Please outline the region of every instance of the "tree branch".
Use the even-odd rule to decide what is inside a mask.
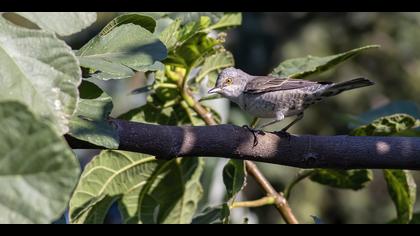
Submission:
[[[114,119],[110,120],[117,128],[120,139],[120,150],[132,151],[154,155],[165,160],[176,157],[185,157],[204,156],[217,157],[256,161],[302,168],[324,168],[355,169],[359,168],[380,169],[388,168],[397,169],[407,169],[416,170],[420,169],[420,138],[406,137],[370,137],[348,136],[314,136],[310,135],[296,136],[292,135],[289,140],[272,133],[257,134],[258,144],[253,146],[253,134],[245,128],[231,125],[197,126],[186,126],[182,127],[146,124]],[[75,149],[101,148],[67,136],[70,146]]]

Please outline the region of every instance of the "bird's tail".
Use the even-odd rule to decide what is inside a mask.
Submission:
[[[374,84],[374,82],[364,78],[357,78],[355,79],[335,84],[333,84],[329,87],[322,91],[320,95],[322,96],[326,96],[327,97],[336,95],[344,91],[350,90],[362,87],[369,86]]]

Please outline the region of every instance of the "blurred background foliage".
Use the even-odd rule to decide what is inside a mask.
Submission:
[[[366,77],[376,82],[375,86],[342,94],[312,107],[306,112],[303,120],[290,129],[291,133],[301,134],[330,135],[348,134],[351,130],[351,119],[361,114],[395,101],[412,101],[418,105],[420,98],[420,13],[382,13],[365,12],[361,13],[244,13],[242,26],[230,30],[226,39],[226,49],[233,53],[236,67],[255,75],[266,75],[283,60],[309,55],[320,56],[327,56],[370,44],[379,44],[382,48],[370,50],[355,57],[333,70],[307,78],[313,80],[342,81],[361,76]],[[367,187],[357,191],[336,189],[305,180],[298,184],[291,194],[290,203],[299,221],[305,223],[313,223],[311,215],[319,217],[324,223],[385,223],[395,218],[395,210],[388,193],[381,171],[374,171],[374,180]],[[138,73],[133,80],[116,80],[97,84],[113,97],[114,105],[113,117],[145,103],[145,95],[128,95],[132,90],[145,85],[147,81],[144,74]],[[214,158],[208,158],[203,181],[205,196],[202,202],[216,205],[222,201],[225,189],[222,180],[222,169],[227,160]],[[246,216],[249,223],[279,223],[283,221],[272,205],[253,209],[236,209],[232,210],[233,222],[241,224]],[[79,49],[119,13],[99,13],[97,22],[81,33],[63,38],[74,49]],[[267,164],[258,164],[277,190],[283,190],[285,186],[296,174],[299,169]],[[225,122],[241,125],[250,122],[251,118],[242,112],[239,108],[223,99],[210,102],[220,113]],[[246,199],[250,200],[262,197],[263,193],[250,177],[247,186],[237,200]],[[87,151],[78,152],[82,163],[86,163],[95,153]],[[108,217],[108,223],[119,223],[115,212]],[[420,183],[420,173],[413,171],[416,182]],[[420,211],[420,205],[418,200],[414,212]],[[289,121],[270,128],[277,129]]]

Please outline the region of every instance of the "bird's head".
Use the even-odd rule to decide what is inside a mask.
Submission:
[[[220,94],[225,97],[230,99],[234,99],[240,96],[245,88],[246,85],[251,76],[239,69],[231,67],[223,70],[219,75],[216,81],[216,86],[208,91],[208,93],[216,93]]]

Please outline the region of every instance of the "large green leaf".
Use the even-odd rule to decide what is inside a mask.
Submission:
[[[140,13],[129,13],[118,16],[111,21],[101,30],[100,35],[103,36],[107,34],[117,27],[121,25],[130,23],[141,26],[142,27],[146,29],[152,33],[154,32],[156,26],[156,22],[153,17]]]
[[[39,116],[53,124],[56,129],[62,134],[68,132],[68,120],[75,111],[78,97],[78,92],[77,88],[81,81],[81,72],[76,58],[70,48],[63,41],[58,39],[55,34],[36,30],[31,30],[15,26],[0,16],[0,101],[9,100],[17,100],[27,105]]]
[[[226,51],[224,52],[217,53],[206,58],[203,65],[202,66],[200,71],[196,78],[196,81],[199,82],[207,75],[211,72],[217,70],[232,66],[234,65],[234,60],[232,54]]]
[[[388,116],[382,117],[375,120],[370,124],[359,127],[353,130],[352,135],[359,136],[386,136],[396,134],[403,131],[416,127],[417,123],[415,118],[409,115],[405,114],[396,114]]]
[[[164,43],[168,50],[170,50],[176,45],[177,41],[177,34],[179,29],[181,25],[181,21],[177,19],[177,20],[174,21],[162,31],[159,35],[159,39]]]
[[[70,218],[72,223],[102,223],[111,204],[117,201],[125,223],[190,223],[202,193],[199,181],[203,167],[203,162],[195,158],[187,159],[180,161],[175,160],[167,161],[159,161],[148,155],[117,151],[104,151],[93,159],[87,166],[75,191],[70,203]]]
[[[77,52],[80,62],[82,66],[91,69],[91,72],[101,71],[111,75],[115,75],[115,78],[127,78],[133,75],[130,69],[141,71],[148,71],[150,66],[155,67],[155,63],[164,59],[167,55],[167,51],[165,45],[154,35],[143,27],[132,23],[127,23],[114,28],[109,32],[105,34],[99,34],[91,40]],[[118,65],[111,67],[109,65],[110,63]]]
[[[370,45],[355,49],[342,53],[330,56],[323,57],[309,56],[301,58],[290,59],[283,62],[278,66],[277,66],[270,75],[282,77],[301,78],[318,73],[322,72],[329,69],[346,60],[356,55],[365,50],[373,48],[378,48],[378,45]]]
[[[229,160],[229,161],[225,166],[223,170],[223,181],[225,185],[227,192],[227,199],[231,199],[235,197],[238,192],[241,191],[246,184],[246,172],[245,165],[244,161],[240,160]]]
[[[134,73],[133,69],[121,64],[111,62],[106,60],[100,59],[93,57],[94,58],[88,57],[78,57],[80,63],[82,67],[89,68],[94,68],[91,72],[101,71],[103,72],[93,74],[89,76],[96,78],[104,80],[115,79],[124,79],[133,77],[135,73]]]
[[[216,24],[213,24],[213,25],[208,28],[210,29],[217,29],[219,30],[227,28],[241,25],[242,21],[242,14],[239,12],[235,12],[231,13],[225,13]]]
[[[413,214],[414,206],[416,198],[416,185],[412,176],[410,172],[405,170],[384,170],[384,175],[388,188],[389,193],[395,205],[397,212],[397,223],[408,223],[411,221]]]
[[[149,192],[146,193],[143,187],[139,187],[128,194],[124,195],[120,203],[120,208],[122,212],[125,223],[153,223],[176,224],[182,224],[191,223],[193,216],[197,210],[198,203],[202,196],[202,189],[200,179],[203,169],[204,161],[199,159],[195,158],[193,159],[183,159],[178,163],[173,161],[171,166],[169,166],[167,172],[163,174],[161,178],[149,182],[149,186],[144,187],[150,187]]]
[[[72,117],[70,121],[70,129],[69,134],[78,139],[86,141],[96,145],[105,147],[111,149],[117,149],[119,145],[119,137],[116,128],[111,125],[108,120],[110,114],[113,108],[112,98],[100,89],[99,87],[92,83],[84,80],[79,89],[81,98],[79,102],[77,111]]]
[[[358,190],[366,186],[366,184],[373,179],[373,174],[371,170],[362,169],[360,170],[343,170],[321,169],[316,169],[315,172],[311,174],[310,179],[315,182],[337,188],[350,189],[354,190]]]
[[[18,12],[18,14],[28,19],[36,24],[41,28],[47,31],[55,32],[60,35],[65,36],[73,34],[81,31],[89,26],[95,22],[97,17],[96,13],[92,12]]]
[[[63,138],[58,135],[50,126],[32,114],[26,106],[17,102],[0,102],[0,157],[0,223],[51,223],[63,214],[72,191],[77,182],[80,171],[79,165],[74,155]]]

